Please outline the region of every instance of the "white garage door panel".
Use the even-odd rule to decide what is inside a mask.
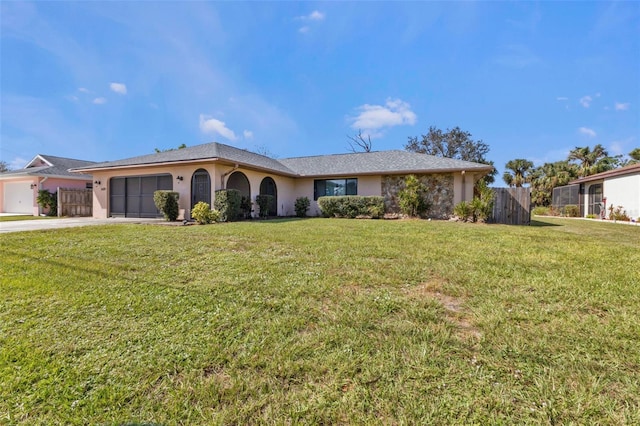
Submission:
[[[17,182],[13,183],[9,182],[5,182],[4,187],[4,198],[3,203],[4,211],[8,213],[20,213],[33,214],[34,209],[33,206],[33,194],[34,190],[30,188],[30,182],[22,183],[24,182]]]

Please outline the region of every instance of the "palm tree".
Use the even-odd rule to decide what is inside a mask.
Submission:
[[[598,144],[592,150],[588,147],[577,147],[573,150],[571,150],[568,156],[568,160],[578,163],[579,169],[578,175],[581,177],[587,176],[604,170],[599,170],[598,165],[604,159],[608,158],[608,153],[602,145]],[[608,169],[608,166],[603,168]]]
[[[524,159],[514,159],[506,163],[505,168],[509,169],[503,173],[503,179],[508,186],[512,187],[521,187],[530,181],[529,174],[533,167],[533,163],[531,161]]]

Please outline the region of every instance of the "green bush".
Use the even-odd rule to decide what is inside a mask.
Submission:
[[[480,180],[476,185],[475,191],[477,195],[473,199],[471,203],[473,210],[473,221],[487,222],[491,218],[493,211],[494,199],[495,195],[493,190],[488,186],[484,180]]]
[[[542,216],[546,216],[550,215],[550,208],[545,206],[535,206],[537,207],[533,208],[532,213],[534,215]]]
[[[47,216],[57,216],[57,192],[52,193],[46,189],[42,189],[38,191],[38,195],[36,200],[42,209],[48,209]]]
[[[631,218],[627,215],[626,210],[624,210],[622,206],[618,206],[614,208],[613,204],[609,208],[609,219],[611,220],[622,221],[631,221]]]
[[[566,205],[564,208],[564,215],[568,217],[579,217],[580,213],[580,208],[576,205]]]
[[[411,217],[422,216],[426,213],[431,206],[430,205],[426,198],[427,192],[427,187],[414,175],[408,175],[405,179],[405,187],[398,192],[399,206],[402,213]]]
[[[306,217],[307,211],[309,210],[310,206],[310,201],[308,197],[298,197],[295,202],[294,207],[295,212],[297,217]]]
[[[349,218],[364,217],[379,218],[384,215],[384,198],[380,196],[326,196],[318,198],[318,204],[324,217],[342,217]]]
[[[215,191],[214,207],[220,214],[219,220],[224,222],[237,220],[239,218],[241,210],[241,195],[240,191],[233,189],[227,189],[225,190],[219,190]]]
[[[241,196],[240,207],[240,213],[239,218],[242,219],[247,219],[251,217],[252,208],[252,204],[251,199],[249,196],[243,196],[245,195]]]
[[[268,217],[271,212],[269,211],[269,207],[273,201],[274,197],[271,195],[260,195],[256,196],[256,203],[258,204],[260,217]]]
[[[158,190],[154,192],[154,203],[157,209],[163,213],[164,218],[168,221],[175,221],[179,214],[179,209],[178,205],[179,193],[177,192],[166,190]]]
[[[454,214],[463,221],[471,221],[473,217],[473,208],[470,202],[463,201],[454,206]]]
[[[216,210],[211,210],[209,204],[201,201],[197,203],[191,211],[191,218],[195,219],[199,224],[206,224],[213,223],[219,220],[220,216],[219,212]]]

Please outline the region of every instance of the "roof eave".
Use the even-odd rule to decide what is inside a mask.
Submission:
[[[300,174],[296,176],[307,178],[322,178],[333,177],[356,176],[394,175],[419,174],[448,173],[462,172],[469,173],[479,173],[486,174],[492,171],[492,167],[484,168],[477,167],[479,168],[447,168],[425,169],[390,170],[380,171],[356,172],[335,173],[313,174]]]
[[[158,167],[192,164],[199,164],[213,162],[218,162],[226,164],[234,165],[236,164],[245,168],[269,172],[294,177],[298,175],[293,172],[288,172],[262,167],[247,163],[216,157],[211,158],[208,158],[192,160],[181,160],[151,163],[141,163],[130,165],[109,166],[99,167],[80,168],[68,169],[72,173],[89,173],[98,171],[119,170],[134,169],[142,167]]]

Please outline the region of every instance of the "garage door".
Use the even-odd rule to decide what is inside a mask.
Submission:
[[[153,200],[153,195],[156,190],[173,190],[173,184],[172,177],[169,173],[160,175],[124,177],[111,178],[109,187],[110,195],[110,216],[115,217],[130,217],[149,218],[162,217],[162,213],[158,211]]]
[[[3,204],[4,212],[9,213],[34,214],[34,203],[33,199],[34,195],[34,191],[31,187],[31,182],[4,182],[4,197]]]

